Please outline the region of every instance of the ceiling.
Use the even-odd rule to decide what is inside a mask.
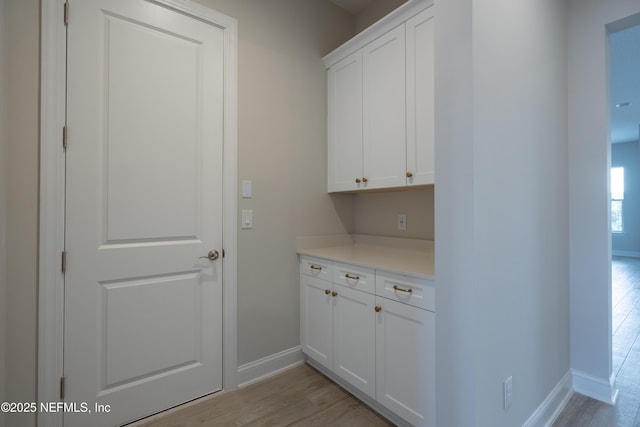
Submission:
[[[362,11],[370,4],[375,0],[329,0],[333,3],[355,15],[359,14]]]
[[[610,35],[610,88],[611,104],[610,108],[611,114],[611,142],[615,143],[635,141],[639,141],[640,113],[640,25]],[[632,103],[625,107],[615,107],[626,102]]]

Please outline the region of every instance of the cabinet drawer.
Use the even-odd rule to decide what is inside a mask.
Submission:
[[[411,276],[408,276],[380,271],[376,271],[376,295],[394,300],[428,310],[435,312],[435,288],[433,280],[416,278]]]
[[[344,286],[349,288],[371,293],[375,293],[375,270],[373,269],[346,264],[336,263],[333,269],[333,283]]]
[[[328,281],[332,281],[332,263],[324,259],[302,256],[300,262],[300,273],[307,276],[314,277],[324,280]]]

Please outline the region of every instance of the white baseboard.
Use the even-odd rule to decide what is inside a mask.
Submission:
[[[277,353],[243,365],[238,367],[237,374],[238,388],[244,387],[274,375],[282,371],[303,363],[303,356],[300,345]]]
[[[640,258],[640,252],[634,251],[627,251],[613,250],[612,253],[613,256],[630,257]]]
[[[613,375],[608,381],[593,376],[577,370],[572,370],[573,384],[575,392],[576,392],[614,406],[619,392],[615,386],[615,381]]]
[[[571,371],[569,370],[552,390],[542,403],[523,425],[523,427],[550,427],[566,405],[573,394],[572,379]]]

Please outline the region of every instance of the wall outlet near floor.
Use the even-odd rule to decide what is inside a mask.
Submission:
[[[507,410],[512,406],[513,398],[513,381],[512,376],[510,376],[504,381],[503,386],[504,408],[506,410]]]
[[[403,213],[401,213],[397,215],[397,230],[402,231],[406,231],[407,221],[407,214]]]

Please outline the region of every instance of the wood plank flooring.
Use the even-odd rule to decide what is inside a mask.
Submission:
[[[575,394],[552,427],[578,426],[583,427],[640,427],[640,259],[635,258],[615,257],[612,261],[612,363],[613,371],[619,391],[619,396],[615,408],[587,397]]]
[[[339,386],[311,367],[305,364],[291,369],[263,381],[238,390],[213,396],[137,422],[128,427],[179,427],[226,426],[332,426],[359,427],[392,426],[392,424],[362,403]]]

